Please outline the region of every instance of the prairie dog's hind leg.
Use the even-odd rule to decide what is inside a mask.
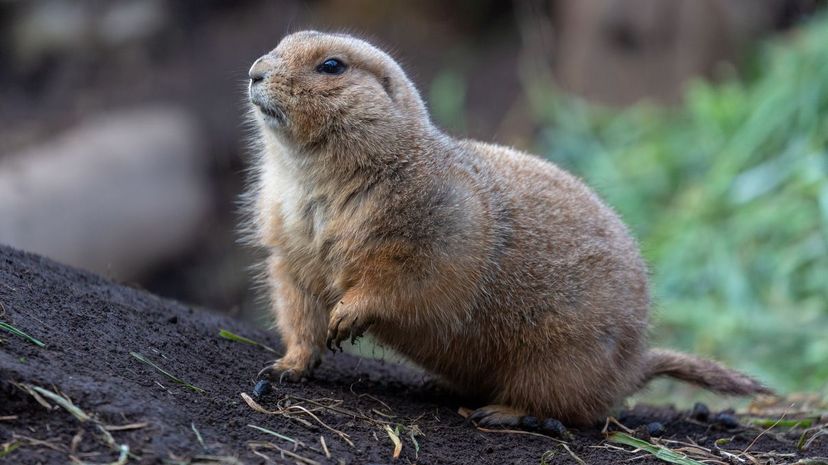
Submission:
[[[271,309],[276,319],[276,326],[280,335],[285,351],[282,357],[260,371],[258,377],[280,381],[284,380],[297,381],[309,375],[321,360],[321,351],[324,345],[327,328],[327,313],[323,302],[303,292],[294,285],[288,277],[283,275],[278,258],[273,256],[268,262],[267,276],[271,299]]]

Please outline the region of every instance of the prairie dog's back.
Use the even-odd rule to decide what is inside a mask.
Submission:
[[[510,266],[519,267],[522,273],[513,273],[511,279],[523,281],[527,278],[535,278],[542,282],[539,286],[547,290],[545,305],[560,300],[561,306],[587,307],[590,312],[602,311],[589,303],[599,297],[585,292],[585,285],[594,282],[603,286],[619,280],[619,289],[614,289],[615,299],[622,299],[627,306],[613,311],[635,317],[645,327],[649,302],[646,279],[646,267],[628,230],[612,209],[607,206],[580,180],[549,162],[510,148],[470,140],[460,141],[461,146],[481,159],[486,167],[480,171],[481,182],[489,184],[496,202],[504,208],[500,221],[511,231],[506,258]],[[577,279],[581,284],[572,288],[566,280]]]

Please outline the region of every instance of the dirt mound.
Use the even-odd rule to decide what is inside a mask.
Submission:
[[[537,434],[479,431],[456,413],[461,401],[441,393],[427,376],[405,367],[341,354],[328,355],[312,381],[296,384],[277,384],[252,407],[240,394],[252,391],[256,372],[274,356],[261,347],[221,338],[219,332],[224,329],[271,347],[280,347],[274,335],[224,316],[164,299],[31,255],[0,246],[0,320],[45,343],[45,348],[9,332],[0,332],[0,456],[5,463],[24,464],[81,462],[92,463],[295,463],[464,463],[487,464],[522,463],[576,463],[574,455],[591,464],[618,463],[638,456],[637,464],[661,463],[651,455],[609,447],[599,430],[576,432],[565,448],[552,438]],[[746,428],[730,429],[691,420],[671,409],[636,408],[621,418],[631,428],[658,420],[666,426],[665,438],[695,443],[719,456],[720,463],[730,463],[716,451],[715,439],[734,438],[721,447],[737,454],[748,447],[753,457],[772,458],[761,451],[792,455],[776,456],[775,463],[793,463],[799,459],[793,435],[764,434],[750,446],[761,430]],[[818,439],[811,446],[807,455],[828,455],[828,444]],[[398,459],[392,459],[397,439],[402,446]],[[683,444],[661,442],[674,450]],[[160,370],[185,383],[180,384]]]

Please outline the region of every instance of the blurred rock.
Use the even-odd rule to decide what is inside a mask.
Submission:
[[[160,0],[118,0],[101,3],[89,1],[70,2],[59,0],[46,0],[37,2],[22,3],[10,12],[14,18],[10,38],[17,66],[28,69],[60,56],[82,54],[92,57],[130,45],[142,44],[158,34],[169,24],[169,6]]]
[[[201,137],[192,116],[176,108],[164,107],[148,107],[97,117],[54,139],[19,153],[0,159],[0,243],[39,253],[63,262],[120,279],[132,279],[161,262],[177,255],[193,244],[211,208],[210,183],[206,171]]]
[[[10,36],[16,58],[26,66],[44,56],[52,55],[59,52],[67,52],[86,48],[91,39],[90,35],[90,10],[81,3],[74,3],[55,1],[45,1],[47,2],[33,3],[19,6],[19,10],[13,10],[14,20]]]
[[[111,2],[108,9],[100,16],[97,31],[101,41],[111,46],[118,46],[131,43],[139,43],[159,33],[166,25],[168,21],[167,9],[159,0],[123,0],[119,2]]]

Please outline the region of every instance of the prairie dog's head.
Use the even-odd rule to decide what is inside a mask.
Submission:
[[[250,69],[249,100],[255,107],[256,117],[265,131],[272,131],[290,143],[302,146],[316,145],[333,140],[345,141],[354,140],[371,143],[368,139],[375,138],[379,141],[401,127],[416,128],[430,125],[425,107],[415,88],[400,67],[389,55],[366,42],[343,34],[329,34],[312,31],[303,31],[286,36],[274,50],[256,60]]]

